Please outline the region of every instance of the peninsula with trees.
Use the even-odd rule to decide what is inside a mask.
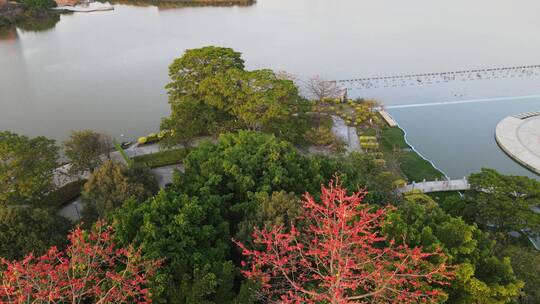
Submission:
[[[540,181],[520,176],[507,176],[487,168],[469,177],[470,191],[426,193],[418,190],[402,193],[403,186],[414,181],[442,179],[445,175],[416,153],[405,141],[403,130],[385,123],[375,100],[346,98],[334,84],[317,77],[303,83],[290,75],[266,69],[248,70],[240,53],[230,48],[210,46],[187,50],[169,66],[170,81],[166,86],[171,112],[161,122],[161,130],[140,137],[134,145],[117,143],[108,136],[89,130],[74,131],[62,145],[68,164],[59,164],[60,147],[52,140],[42,137],[32,138],[7,131],[0,132],[0,293],[0,302],[15,303],[77,302],[82,303],[392,303],[539,303],[540,254],[528,239],[540,236]],[[76,219],[68,220],[58,212],[78,195],[83,208]],[[165,171],[171,173],[168,182],[160,182]],[[357,138],[339,136],[343,130]]]

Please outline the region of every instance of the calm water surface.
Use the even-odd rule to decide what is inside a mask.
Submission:
[[[268,68],[287,71],[303,78],[319,74],[326,79],[340,79],[409,73],[424,73],[522,65],[540,64],[540,18],[536,15],[540,8],[540,2],[532,0],[514,2],[502,0],[450,1],[414,0],[405,1],[391,0],[368,1],[348,0],[260,0],[256,5],[249,7],[222,7],[160,9],[152,6],[142,7],[116,5],[113,12],[65,15],[53,29],[38,33],[19,30],[0,37],[0,128],[30,135],[45,135],[62,141],[72,129],[89,128],[107,132],[119,139],[132,138],[158,129],[160,119],[169,112],[164,86],[168,82],[167,66],[186,49],[210,45],[228,46],[243,52],[248,68]],[[501,153],[492,138],[495,124],[505,116],[525,111],[540,110],[540,98],[534,99],[395,109],[390,111],[407,131],[410,142],[452,177],[460,177],[483,166],[494,167],[506,173],[530,174]],[[352,90],[350,95],[379,98],[387,105],[426,103],[464,99],[519,96],[540,94],[540,77],[453,83],[449,84],[389,89]]]

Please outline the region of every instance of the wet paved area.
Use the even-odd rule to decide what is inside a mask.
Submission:
[[[504,118],[496,127],[496,139],[500,147],[512,158],[535,173],[540,174],[540,111],[526,115],[523,114]]]

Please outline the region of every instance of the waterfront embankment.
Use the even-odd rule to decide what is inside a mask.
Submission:
[[[507,117],[500,121],[496,128],[495,135],[495,139],[502,150],[513,159],[528,169],[540,175],[540,111],[537,112],[529,112]]]

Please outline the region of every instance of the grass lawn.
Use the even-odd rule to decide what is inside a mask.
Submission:
[[[162,151],[155,153],[137,156],[133,157],[134,164],[144,164],[151,168],[166,166],[181,163],[187,154],[186,150],[182,148],[176,149]]]
[[[398,159],[397,158],[402,175],[410,181],[416,181],[440,179],[445,176],[438,170],[432,166],[432,164],[413,151],[409,145],[405,142],[404,133],[400,128],[394,127],[386,127],[382,129],[381,143],[381,147],[386,156],[397,155]],[[395,149],[399,151],[398,153],[394,153]]]

